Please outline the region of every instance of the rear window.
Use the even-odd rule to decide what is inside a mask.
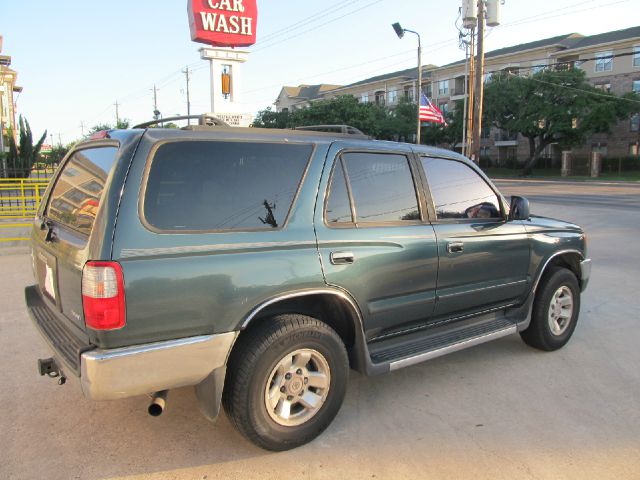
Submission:
[[[275,229],[283,226],[286,220],[312,151],[312,145],[261,143],[187,141],[162,144],[153,158],[147,181],[143,211],[146,222],[153,228],[164,231],[197,231]]]
[[[62,171],[56,182],[51,194],[46,215],[51,219],[60,223],[83,234],[90,235],[101,199],[107,177],[114,163],[117,151],[116,147],[85,148],[75,152],[64,166]]]

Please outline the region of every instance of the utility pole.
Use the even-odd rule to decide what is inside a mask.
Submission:
[[[62,134],[58,133],[58,138],[59,142],[58,145],[61,146],[62,146],[61,135]]]
[[[185,74],[186,80],[186,89],[187,111],[187,116],[190,116],[190,92],[189,88],[190,80],[190,73],[191,73],[187,66],[184,68],[186,69],[181,72]],[[189,126],[190,124],[190,119],[187,120],[188,124]]]
[[[473,133],[472,137],[473,147],[471,151],[471,159],[479,165],[481,146],[482,110],[484,79],[484,37],[485,15],[485,4],[484,0],[478,0],[478,18],[477,41],[477,54],[475,68],[475,83],[473,123]]]
[[[116,101],[114,104],[115,108],[116,118],[116,129],[120,123],[119,110],[119,103]]]
[[[466,113],[465,134],[464,140],[465,146],[465,155],[470,156],[472,151],[472,135],[474,123],[474,101],[475,79],[475,29],[472,28],[470,36],[469,53],[469,74],[466,87],[468,94]]]
[[[84,130],[84,123],[85,122],[81,121],[79,127],[80,125],[82,137],[86,136],[85,135]]]

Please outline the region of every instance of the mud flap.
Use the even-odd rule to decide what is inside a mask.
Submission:
[[[226,373],[226,365],[214,370],[207,378],[195,386],[195,390],[199,409],[206,419],[212,422],[214,422],[219,414],[221,405],[222,394],[223,390]]]

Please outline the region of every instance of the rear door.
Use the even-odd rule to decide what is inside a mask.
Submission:
[[[410,150],[401,145],[393,148],[386,145],[366,148],[341,148],[340,144],[334,144],[330,150],[321,185],[321,191],[316,207],[315,221],[319,250],[326,282],[349,292],[359,304],[364,317],[366,336],[370,339],[395,331],[411,328],[425,323],[433,314],[437,273],[437,249],[434,231],[427,218],[425,197],[416,180],[417,165]]]
[[[101,206],[104,191],[118,152],[118,143],[108,142],[82,148],[75,151],[60,168],[53,180],[47,202],[36,221],[32,242],[35,275],[42,295],[49,303],[52,308],[62,314],[68,323],[83,331],[85,330],[82,303],[81,280],[83,266],[88,259],[89,239],[96,223],[96,218]]]

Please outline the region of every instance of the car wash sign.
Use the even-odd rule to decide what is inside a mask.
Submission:
[[[246,47],[256,43],[257,13],[257,0],[188,0],[188,11],[191,35],[193,41],[219,47]]]

